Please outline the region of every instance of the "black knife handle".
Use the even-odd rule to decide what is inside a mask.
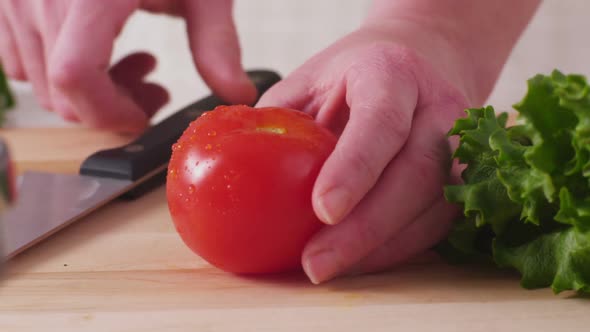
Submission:
[[[131,143],[117,148],[100,151],[88,157],[81,165],[80,174],[133,181],[144,180],[151,178],[157,179],[160,183],[171,155],[171,147],[180,137],[189,124],[203,113],[225,103],[215,95],[211,95],[185,107],[159,123],[149,128],[139,137]],[[258,89],[258,97],[281,79],[276,72],[264,70],[247,71],[247,73]]]

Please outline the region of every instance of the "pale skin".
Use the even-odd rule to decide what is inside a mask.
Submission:
[[[539,0],[495,1],[444,0],[375,0],[368,16],[361,27],[311,58],[264,95],[257,106],[283,106],[302,110],[313,115],[320,124],[333,130],[339,137],[338,144],[319,174],[312,195],[313,207],[320,220],[329,225],[309,241],[302,255],[302,264],[311,282],[320,283],[344,274],[375,272],[400,264],[431,247],[447,234],[458,210],[445,202],[442,193],[443,185],[456,180],[456,170],[449,177],[451,144],[445,134],[465,108],[479,106],[486,100],[512,48],[539,5]],[[197,69],[211,89],[232,103],[248,103],[255,98],[255,89],[247,80],[240,62],[240,48],[231,15],[232,0],[143,1],[135,0],[101,1],[71,0],[52,1],[32,0],[7,1],[0,2],[0,58],[11,78],[32,81],[36,96],[43,105],[68,119],[92,126],[118,130],[135,130],[143,128],[152,114],[167,100],[163,87],[142,82],[142,78],[154,67],[154,59],[147,54],[133,55],[112,68],[108,67],[114,39],[130,14],[140,8],[179,15],[187,20],[189,38]],[[91,44],[85,40],[89,28],[95,37]]]

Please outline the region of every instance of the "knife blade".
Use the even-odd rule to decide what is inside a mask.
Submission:
[[[82,218],[117,198],[135,199],[164,181],[168,162],[171,155],[171,148],[191,122],[203,113],[225,103],[213,94],[185,107],[159,123],[149,128],[140,136],[129,144],[116,148],[96,152],[83,161],[78,174],[62,174],[38,172],[25,172],[18,180],[17,199],[1,218],[4,225],[3,258],[8,260],[74,222]],[[254,70],[247,73],[257,88],[259,96],[281,79],[276,72],[264,70]]]
[[[4,233],[5,231],[1,222],[3,219],[3,215],[12,203],[14,199],[14,181],[12,163],[10,153],[4,140],[0,139],[0,246],[4,246]],[[0,276],[2,276],[4,269],[3,259],[0,259]]]

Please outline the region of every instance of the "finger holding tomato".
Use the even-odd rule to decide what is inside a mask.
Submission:
[[[319,231],[307,244],[302,254],[302,265],[312,282],[319,283],[344,273],[359,273],[376,271],[405,260],[435,244],[449,229],[455,211],[443,198],[443,185],[448,182],[450,149],[446,134],[452,123],[467,105],[467,99],[461,91],[442,77],[412,50],[394,42],[385,41],[375,42],[378,32],[361,31],[346,38],[327,51],[314,58],[263,96],[258,106],[277,105],[301,110],[313,115],[319,124],[339,134],[338,142],[319,173],[312,192],[313,208],[319,219],[328,226]],[[314,88],[307,87],[307,82],[313,82]],[[352,41],[356,47],[349,47]]]
[[[464,29],[454,29],[453,24],[467,24],[461,20],[444,20],[441,25],[427,17],[420,25],[417,10],[431,9],[414,2],[376,1],[375,10],[363,26],[313,57],[262,96],[258,106],[279,106],[303,110],[314,117],[316,122],[338,134],[338,142],[320,170],[312,192],[313,209],[320,220],[327,225],[310,239],[302,253],[302,265],[312,282],[319,283],[343,274],[355,274],[379,271],[403,262],[435,245],[446,235],[457,212],[443,197],[444,185],[456,179],[457,173],[450,163],[451,145],[446,133],[465,108],[480,105],[488,95],[511,45],[528,16],[513,16],[505,22],[511,22],[503,32],[510,32],[509,37],[489,48],[478,39],[465,39]],[[430,5],[451,16],[455,15],[448,5],[429,1]],[[500,30],[484,30],[495,39]],[[473,27],[479,29],[488,24],[477,21]],[[529,3],[518,9],[524,11],[531,9]]]

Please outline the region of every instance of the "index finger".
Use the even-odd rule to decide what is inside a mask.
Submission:
[[[131,0],[113,1],[108,2],[76,0],[72,5],[67,15],[49,62],[48,68],[50,85],[54,85],[56,92],[67,99],[82,122],[94,127],[111,129],[123,131],[134,131],[142,129],[146,126],[148,119],[145,113],[131,98],[118,88],[111,78],[108,71],[114,41],[125,21],[138,5],[138,1]]]
[[[313,199],[314,209],[321,220],[329,224],[339,223],[375,184],[383,171],[391,160],[403,147],[409,135],[414,111],[418,98],[418,87],[411,71],[408,67],[413,64],[400,63],[395,59],[377,61],[369,58],[354,67],[346,76],[346,97],[350,110],[350,118],[332,154],[326,161],[314,186]]]

